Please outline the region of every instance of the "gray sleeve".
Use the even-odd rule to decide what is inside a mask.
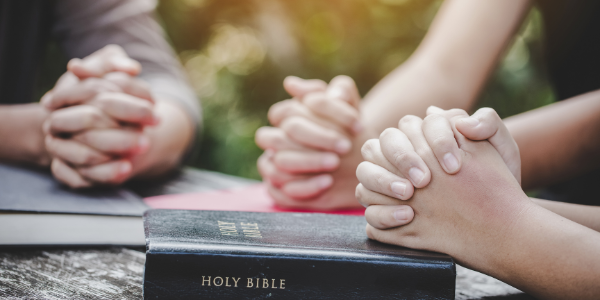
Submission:
[[[170,46],[165,39],[164,32],[154,18],[154,12],[157,2],[153,0],[57,0],[55,11],[55,21],[53,31],[69,58],[82,58],[109,44],[117,44],[124,48],[128,55],[142,64],[142,72],[139,77],[149,83],[155,96],[176,102],[193,118],[199,128],[201,121],[201,116],[199,102],[190,86],[179,62]]]

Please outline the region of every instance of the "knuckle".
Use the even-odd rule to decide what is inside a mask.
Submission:
[[[388,177],[385,173],[375,171],[373,175],[376,183],[377,188],[376,186],[377,191],[375,192],[383,192],[385,188],[388,184],[387,183],[389,182]]]
[[[425,123],[435,122],[438,121],[443,120],[446,118],[439,114],[431,114],[427,116],[423,119],[424,124]]]
[[[406,166],[410,165],[411,160],[412,161],[417,160],[416,153],[415,153],[411,151],[400,151],[393,152],[392,159],[395,166],[402,166],[406,165]]]
[[[382,142],[392,136],[397,133],[398,129],[394,128],[387,128],[381,133],[379,138]]]
[[[450,137],[442,135],[443,136],[438,136],[433,139],[430,144],[431,147],[436,150],[446,150],[450,149],[455,141],[454,137]]]
[[[432,152],[431,148],[427,147],[423,148],[421,148],[416,150],[416,154],[414,158],[413,157],[413,161],[417,161],[422,160],[426,158],[430,158],[434,156],[433,152]]]
[[[485,118],[496,121],[501,119],[497,113],[494,109],[487,107],[483,107],[485,108],[481,108],[479,111]]]
[[[419,120],[420,120],[420,118],[416,116],[412,115],[407,115],[400,119],[399,124],[400,125],[405,125],[413,123]]]

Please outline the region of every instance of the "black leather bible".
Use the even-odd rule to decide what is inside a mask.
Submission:
[[[381,243],[368,239],[365,232],[365,217],[333,215],[314,213],[272,213],[216,211],[150,210],[144,214],[144,225],[146,237],[146,259],[143,287],[144,299],[454,299],[456,271],[452,258],[444,254],[413,250]]]

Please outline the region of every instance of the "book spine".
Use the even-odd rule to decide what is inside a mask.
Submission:
[[[364,260],[343,260],[321,259],[313,257],[291,257],[214,254],[147,253],[143,287],[144,299],[367,299],[454,299],[455,281],[455,269],[453,263],[443,263],[437,264],[413,262],[399,262]]]

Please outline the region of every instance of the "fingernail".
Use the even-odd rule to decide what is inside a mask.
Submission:
[[[421,183],[424,177],[424,172],[419,169],[415,167],[414,167],[409,170],[409,175],[411,178],[414,184],[419,185],[417,184]]]
[[[315,180],[317,184],[321,189],[329,187],[333,183],[333,179],[331,176],[327,175],[323,176],[320,176],[315,179]]]
[[[336,168],[339,164],[339,158],[337,155],[333,154],[328,154],[324,156],[322,160],[322,166],[327,169],[331,169]]]
[[[339,154],[344,154],[350,151],[351,146],[351,142],[350,141],[346,139],[342,139],[335,144],[335,148],[336,152],[341,153]]]
[[[446,153],[443,158],[443,160],[447,170],[450,172],[453,172],[457,170],[459,166],[458,165],[458,161],[456,157],[451,153]]]
[[[123,164],[122,162],[119,168],[119,171],[121,175],[125,175],[130,173],[132,168],[131,163],[128,162],[124,162]]]
[[[363,128],[362,124],[358,121],[357,121],[352,125],[352,129],[355,134],[357,134],[361,132],[362,132]]]
[[[406,184],[405,184],[401,182],[394,182],[392,183],[391,184],[391,190],[395,193],[398,198],[400,198],[404,196],[406,192]]]
[[[146,151],[148,148],[150,144],[149,138],[145,136],[141,136],[138,141],[138,147],[137,151],[138,153],[142,153]]]
[[[343,99],[345,95],[345,93],[343,89],[339,87],[332,87],[327,90],[327,96],[331,98],[341,98]]]
[[[406,208],[400,208],[393,212],[393,215],[394,219],[398,220],[403,222],[408,221],[409,217],[409,213],[407,212]]]
[[[470,126],[473,127],[477,126],[480,122],[477,118],[471,117],[466,118],[460,119],[460,121],[465,123]]]

